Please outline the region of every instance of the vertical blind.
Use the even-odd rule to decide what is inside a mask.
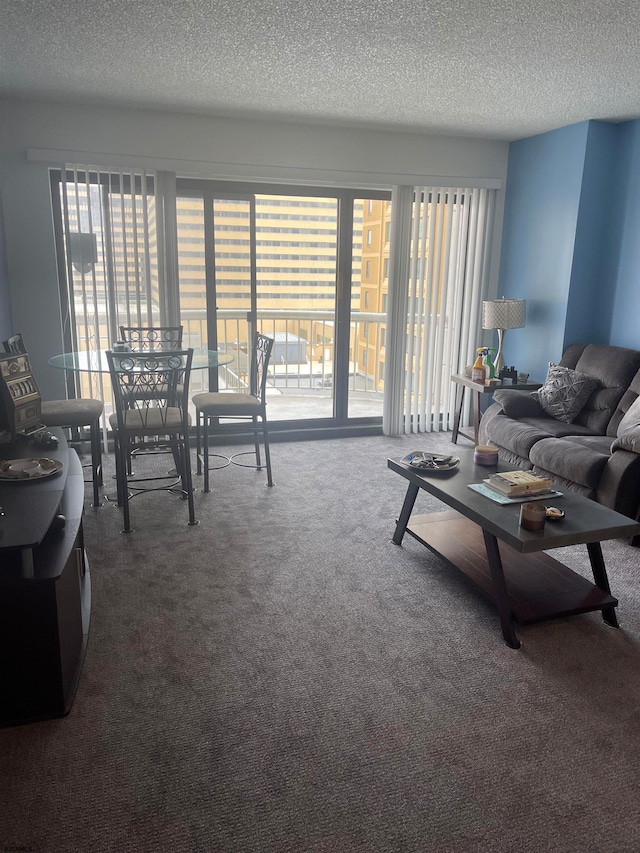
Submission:
[[[389,314],[389,337],[393,344],[388,348],[383,424],[384,434],[419,433],[451,429],[454,415],[455,395],[450,378],[452,374],[461,371],[472,357],[480,329],[480,308],[487,283],[495,201],[495,190],[423,186],[395,188],[392,207]]]
[[[104,169],[87,165],[65,164],[62,168],[60,195],[67,277],[67,304],[64,316],[65,345],[67,349],[96,351],[107,348],[120,337],[119,326],[174,325],[178,323],[177,278],[177,234],[175,206],[175,175],[139,169]],[[80,392],[105,399],[101,373],[80,376]]]

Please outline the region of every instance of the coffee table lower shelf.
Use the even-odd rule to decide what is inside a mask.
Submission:
[[[499,548],[507,588],[509,605],[514,622],[520,626],[555,618],[589,612],[617,606],[618,600],[543,551],[523,554],[500,541]],[[412,516],[406,529],[407,533],[467,576],[491,601],[496,602],[482,530],[479,526],[454,510],[443,512]]]

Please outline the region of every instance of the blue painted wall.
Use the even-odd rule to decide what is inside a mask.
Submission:
[[[568,298],[563,348],[575,342],[609,343],[617,263],[618,245],[617,235],[619,227],[614,227],[613,217],[618,209],[617,158],[619,127],[611,123],[592,121],[589,124]]]
[[[606,343],[640,349],[638,310],[640,299],[640,120],[615,125],[607,122],[589,121],[511,143],[505,199],[505,213],[498,295],[527,299],[527,324],[525,328],[506,333],[506,360],[540,380],[544,379],[548,360],[558,360],[568,344],[575,342]]]
[[[560,359],[563,349],[586,152],[589,132],[589,121],[511,143],[506,188],[503,235],[498,296],[527,299],[526,329],[508,331],[505,337],[505,361],[530,374],[532,379],[544,380],[548,361]]]
[[[618,190],[618,226],[616,232],[618,239],[614,284],[611,295],[613,300],[610,343],[640,350],[640,129],[640,119],[617,126],[619,135],[617,184]]]

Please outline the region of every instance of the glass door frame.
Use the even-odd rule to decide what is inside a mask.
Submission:
[[[214,282],[213,291],[215,295],[215,256],[213,231],[206,227],[207,208],[210,212],[212,224],[214,213],[213,203],[215,199],[246,201],[250,203],[251,227],[250,235],[251,269],[251,309],[246,319],[257,329],[257,247],[255,223],[255,198],[260,195],[296,196],[335,199],[337,204],[336,251],[334,377],[332,401],[332,417],[269,421],[269,432],[300,430],[306,438],[314,430],[345,428],[353,435],[353,428],[381,428],[381,416],[348,417],[350,331],[351,327],[351,298],[353,267],[353,213],[355,200],[391,200],[391,191],[382,189],[345,188],[327,186],[220,180],[201,178],[177,177],[176,182],[176,198],[198,198],[203,200],[205,221],[205,277]],[[215,304],[211,305],[211,295],[207,286],[207,333],[211,342],[217,341],[217,326]],[[210,376],[210,388],[217,388],[217,376]]]

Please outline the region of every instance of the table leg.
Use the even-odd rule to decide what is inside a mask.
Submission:
[[[478,439],[480,420],[480,392],[472,389],[472,400],[474,432],[474,437],[475,445],[478,445]]]
[[[587,547],[596,586],[610,595],[611,593],[600,542],[587,543]],[[612,627],[618,627],[617,617],[613,606],[602,608],[603,619],[605,623]]]
[[[404,536],[418,493],[419,487],[411,483],[409,483],[400,516],[397,522],[395,531],[392,540],[394,544],[400,545]]]
[[[456,396],[453,428],[452,433],[452,443],[457,443],[462,412],[464,393],[464,386],[460,384],[456,384],[455,394]]]
[[[518,649],[521,645],[516,635],[509,603],[505,579],[497,540],[494,535],[483,529],[483,535],[493,584],[495,599],[498,609],[503,636],[507,645],[514,649]]]

